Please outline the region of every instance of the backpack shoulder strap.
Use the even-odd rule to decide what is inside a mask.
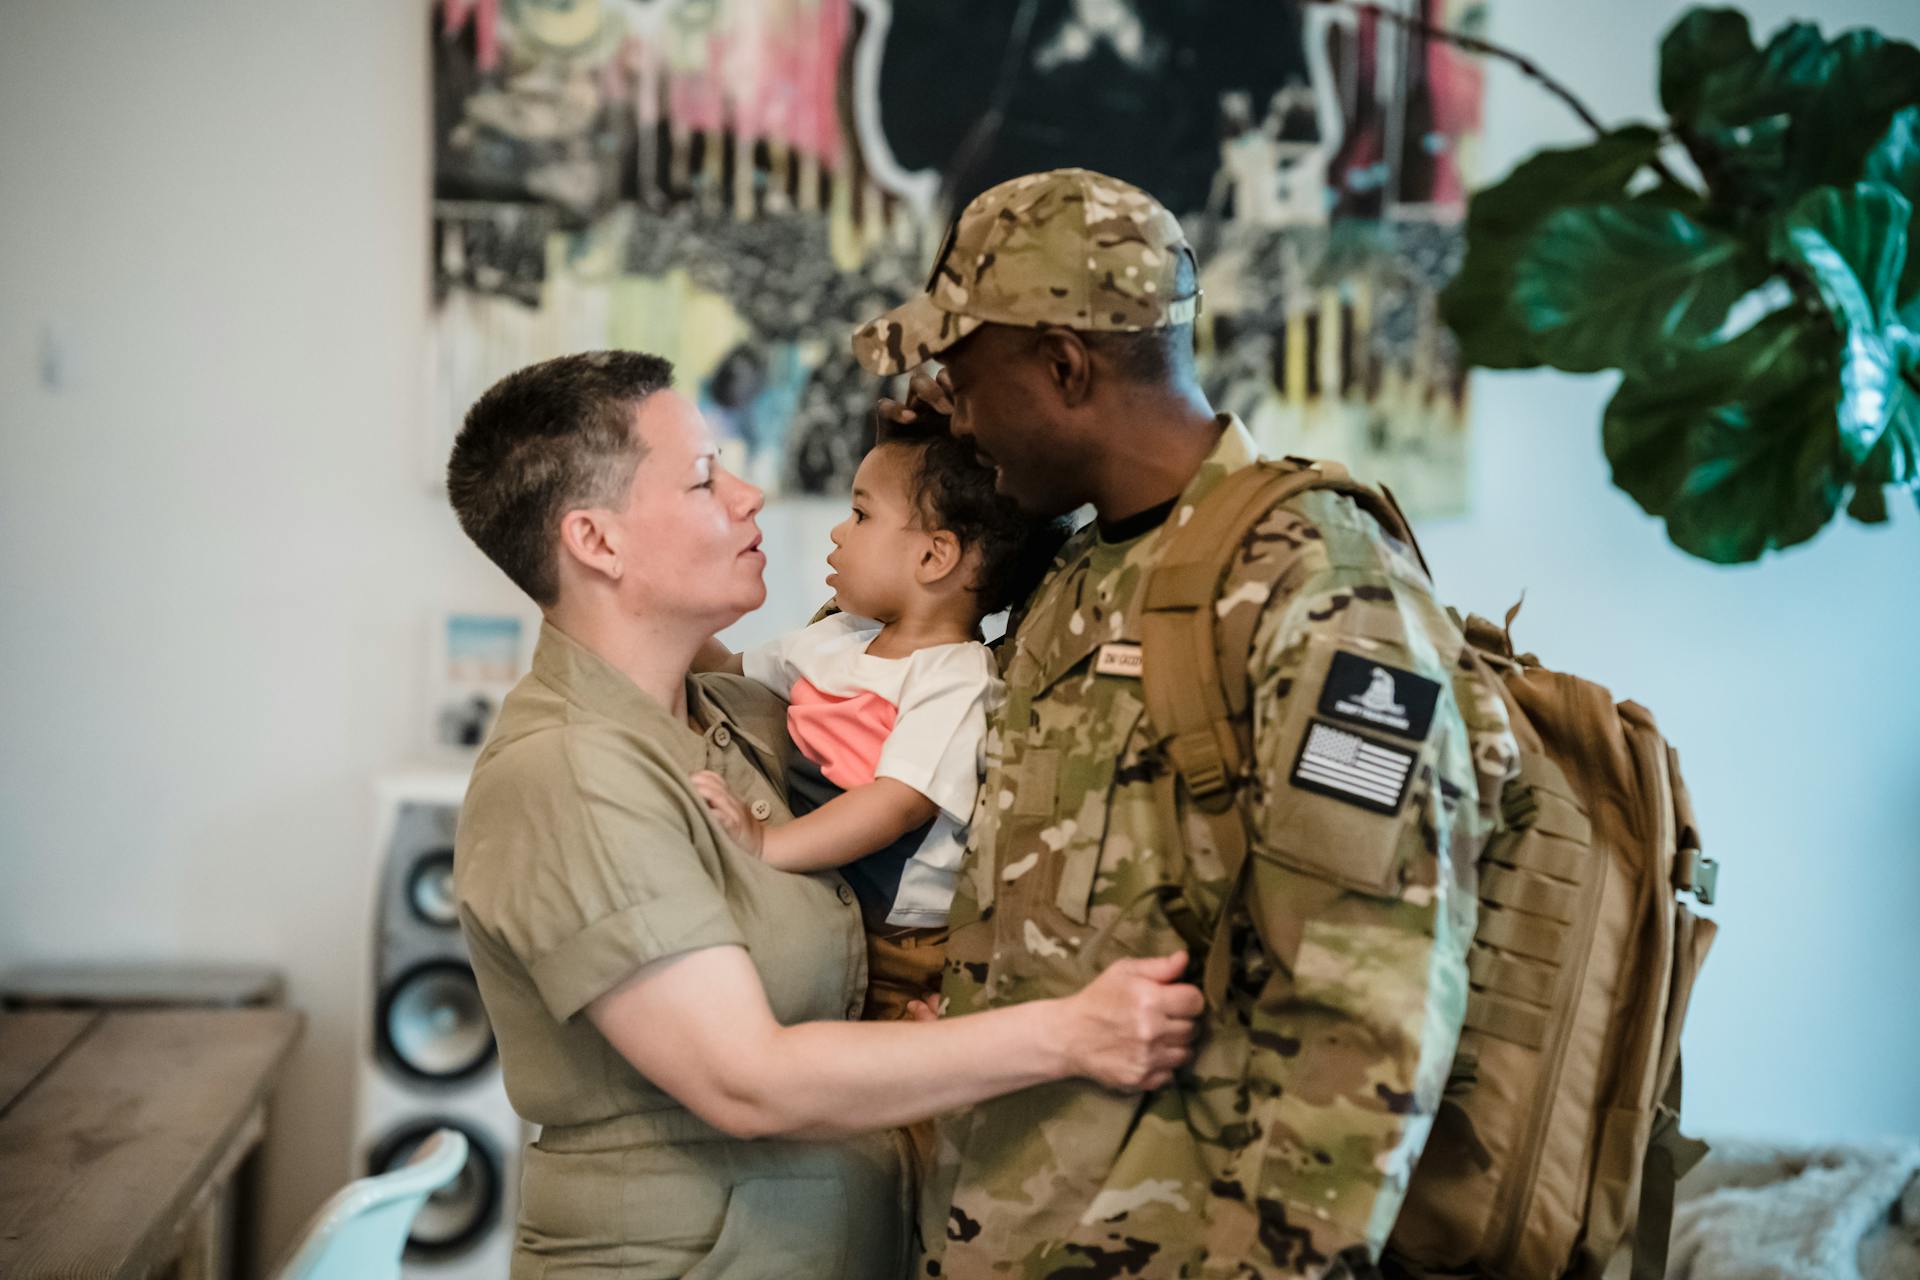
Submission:
[[[1158,735],[1170,769],[1163,777],[1159,799],[1168,839],[1179,842],[1182,834],[1175,793],[1183,785],[1200,820],[1207,825],[1222,859],[1228,890],[1217,924],[1223,922],[1240,889],[1248,848],[1247,833],[1235,799],[1235,788],[1247,769],[1251,750],[1243,715],[1250,699],[1245,654],[1222,654],[1215,607],[1226,576],[1252,528],[1276,507],[1308,491],[1329,489],[1351,497],[1393,536],[1413,546],[1411,532],[1396,505],[1376,491],[1358,483],[1339,464],[1290,458],[1275,462],[1261,461],[1229,475],[1195,507],[1185,524],[1175,529],[1148,575],[1142,617],[1142,694],[1149,723]],[[1228,958],[1224,928],[1205,928],[1182,898],[1167,903],[1174,924],[1191,943],[1208,945],[1204,985],[1209,1003],[1217,1008],[1225,990]],[[1249,632],[1234,637],[1238,645],[1252,642]]]

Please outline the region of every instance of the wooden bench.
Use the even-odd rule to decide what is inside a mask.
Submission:
[[[237,1170],[262,1141],[268,1095],[304,1023],[301,1014],[282,1009],[38,1011],[0,1013],[0,1275],[13,1280],[169,1277],[179,1280],[226,1280],[230,1275]]]

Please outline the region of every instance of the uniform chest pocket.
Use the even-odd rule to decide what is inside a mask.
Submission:
[[[1136,679],[1096,675],[1084,666],[1055,683],[1035,702],[1031,744],[1021,757],[1009,849],[1001,862],[1001,891],[1023,899],[1033,908],[1054,912],[1075,924],[1088,923],[1121,774],[1144,748],[1138,740],[1143,708]]]

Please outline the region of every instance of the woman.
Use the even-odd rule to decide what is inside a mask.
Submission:
[[[865,982],[860,910],[838,875],[793,876],[761,865],[712,829],[689,775],[712,769],[762,818],[787,816],[773,778],[784,777],[783,704],[744,680],[687,676],[694,655],[713,634],[765,600],[755,489],[718,467],[709,431],[659,358],[630,353],[600,353],[552,360],[503,379],[472,408],[449,463],[449,493],[468,535],[543,608],[546,619],[532,672],[509,697],[474,771],[455,849],[461,915],[515,1110],[544,1131],[527,1152],[513,1277],[901,1277],[910,1249],[898,1127],[1042,1082],[1084,1075],[1116,1089],[1154,1089],[1187,1057],[1200,994],[1177,982],[1185,956],[1119,962],[1074,996],[944,1021],[857,1023]]]

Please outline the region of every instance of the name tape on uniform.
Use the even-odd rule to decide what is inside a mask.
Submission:
[[[1382,814],[1399,812],[1418,752],[1380,743],[1321,720],[1309,720],[1309,730],[1290,777],[1292,785]]]
[[[1141,678],[1143,665],[1142,647],[1139,643],[1111,642],[1102,645],[1097,652],[1095,670],[1096,674]]]
[[[1379,663],[1354,653],[1336,651],[1321,693],[1318,708],[1320,714],[1420,742],[1427,738],[1439,692],[1439,683],[1403,669]]]

